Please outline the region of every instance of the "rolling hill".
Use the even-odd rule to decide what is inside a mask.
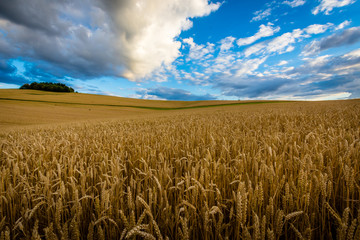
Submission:
[[[163,114],[169,110],[175,111],[184,110],[204,109],[211,107],[218,107],[254,104],[272,103],[277,101],[180,101],[146,100],[99,95],[76,93],[68,93],[48,92],[35,90],[1,89],[0,94],[0,129],[11,127],[39,124],[70,122],[109,119],[124,119]]]

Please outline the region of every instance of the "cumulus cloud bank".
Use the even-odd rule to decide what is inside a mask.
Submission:
[[[19,56],[36,62],[40,68],[50,70],[52,74],[61,76],[65,73],[76,77],[109,75],[126,77],[131,80],[138,80],[146,76],[162,65],[169,64],[179,56],[179,49],[182,43],[174,39],[183,31],[192,27],[191,18],[206,16],[220,7],[220,3],[213,4],[207,0],[196,0],[168,1],[165,5],[163,0],[141,0],[137,1],[127,0],[86,0],[60,1],[32,0],[30,5],[28,0],[13,0],[11,1],[0,1],[0,56],[4,59]]]
[[[143,77],[152,72],[155,68],[159,67],[163,64],[169,64],[175,60],[179,55],[179,49],[181,46],[181,42],[174,40],[182,31],[190,28],[193,25],[189,18],[205,16],[218,9],[220,4],[209,4],[207,0],[196,0],[168,1],[165,5],[163,0],[144,0],[140,1],[126,0],[121,1],[109,0],[103,0],[103,4],[106,10],[110,12],[117,30],[116,43],[120,47],[126,62],[126,70],[123,75],[131,80],[138,77]]]

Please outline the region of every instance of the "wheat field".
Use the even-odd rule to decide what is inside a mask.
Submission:
[[[0,240],[17,239],[75,239],[301,239],[360,239],[360,100],[347,101],[282,103],[247,106],[221,107],[201,110],[173,111],[157,116],[151,115],[131,120],[122,119],[96,122],[41,126],[25,129],[14,129],[0,135]]]

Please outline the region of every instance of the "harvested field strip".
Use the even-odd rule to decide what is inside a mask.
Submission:
[[[230,106],[243,105],[260,104],[275,103],[294,102],[292,101],[267,101],[249,102],[229,103],[225,104],[205,105],[198,106],[180,107],[154,107],[144,106],[128,105],[106,104],[84,103],[62,102],[55,101],[33,100],[27,99],[5,98],[0,98],[0,100],[11,101],[35,102],[41,103],[62,104],[78,105],[95,106],[117,107],[138,108],[142,109],[157,110],[178,110],[193,109],[200,108],[217,107]]]

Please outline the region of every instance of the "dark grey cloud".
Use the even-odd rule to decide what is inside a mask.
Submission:
[[[309,59],[307,63],[293,70],[292,73],[303,77],[297,80],[301,83],[311,82],[309,84],[299,85],[298,87],[300,90],[298,95],[304,96],[308,96],[318,92],[325,93],[348,92],[352,93],[351,98],[357,98],[360,96],[360,50],[358,50],[342,56],[329,57],[316,63],[319,58]]]
[[[244,82],[239,84],[240,83],[224,82],[220,81],[213,87],[222,89],[222,94],[228,96],[235,96],[239,98],[252,98],[265,97],[270,95],[274,93],[282,86],[289,82],[285,79],[280,78],[268,79],[264,80],[264,79],[253,76],[250,78],[244,78],[239,81]]]
[[[114,47],[115,43],[115,36],[108,25],[94,26],[94,19],[102,18],[101,25],[110,21],[96,5],[91,5],[89,0],[81,1],[76,0],[72,1],[65,0],[59,1],[35,0],[30,1],[24,0],[6,0],[0,2],[0,19],[6,20],[0,23],[0,56],[4,59],[12,59],[20,57],[25,61],[31,62],[42,71],[46,71],[57,77],[70,76],[82,79],[101,76],[120,76],[123,69],[122,59]]]
[[[309,44],[304,48],[303,55],[312,55],[331,48],[339,47],[347,45],[355,44],[356,42],[360,41],[360,27],[352,27],[354,28],[347,29],[343,31],[324,38],[319,41],[314,41]]]
[[[144,98],[159,98],[169,100],[173,100],[192,101],[209,100],[213,100],[217,99],[216,97],[210,94],[201,95],[197,95],[193,94],[190,92],[182,89],[178,89],[165,87],[157,87],[159,88],[142,89],[137,91],[136,94],[141,95],[143,99]]]
[[[70,25],[64,21],[60,20],[58,15],[57,8],[61,5],[67,1],[62,0],[62,1],[33,0],[30,1],[25,0],[4,0],[0,2],[0,16],[12,22],[29,28],[34,30],[38,30],[46,33],[47,34],[61,34],[68,29]]]
[[[359,78],[360,74],[358,73],[354,75],[342,76],[335,76],[333,77],[329,80],[319,81],[313,82],[303,87],[302,88],[300,93],[293,95],[296,97],[302,97],[315,96],[324,93],[350,92],[351,91],[354,96],[351,97],[356,97],[359,93],[360,88],[353,85],[358,84],[359,84],[359,81],[354,80],[354,78]]]
[[[301,76],[314,75],[325,74],[329,74],[333,76],[347,76],[355,73],[360,71],[360,48],[351,52],[338,56],[327,56],[327,55],[314,58],[310,58],[306,60],[306,63],[288,72],[290,74],[297,74]]]
[[[5,0],[0,2],[0,57],[7,60],[21,57],[23,61],[30,62],[40,71],[47,72],[52,75],[58,77],[70,76],[76,78],[83,79],[106,76],[120,76],[125,69],[124,61],[116,46],[116,36],[113,31],[111,21],[107,14],[99,8],[98,0],[63,0],[59,1],[37,0]]]

